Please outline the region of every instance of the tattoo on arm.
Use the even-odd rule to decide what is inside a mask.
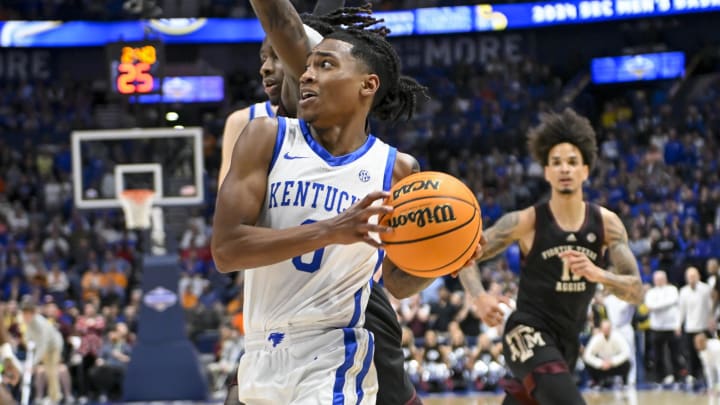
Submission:
[[[636,260],[632,252],[629,247],[627,233],[620,219],[614,216],[609,222],[606,230],[610,260],[612,264],[612,268],[606,276],[607,279],[603,283],[606,289],[611,293],[624,300],[636,304],[640,304],[643,300],[642,285]]]
[[[519,223],[519,212],[512,212],[505,215],[498,220],[497,223],[485,231],[484,235],[488,243],[483,248],[483,256],[478,260],[483,261],[488,260],[496,256],[507,248],[511,244],[515,241],[513,233]]]
[[[476,298],[485,292],[482,282],[479,269],[476,266],[472,265],[462,269],[459,274],[460,280],[462,285],[465,290],[472,298]]]

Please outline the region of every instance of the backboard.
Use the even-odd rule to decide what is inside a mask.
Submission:
[[[120,208],[119,194],[126,189],[151,189],[156,191],[155,206],[175,206],[196,205],[204,202],[203,174],[204,166],[202,148],[202,128],[189,128],[177,129],[158,129],[102,130],[78,131],[72,132],[72,169],[75,207],[86,209]]]

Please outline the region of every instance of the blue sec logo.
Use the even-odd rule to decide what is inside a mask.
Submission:
[[[369,172],[366,170],[364,169],[360,171],[358,175],[360,181],[365,183],[369,181],[370,181],[371,178]]]

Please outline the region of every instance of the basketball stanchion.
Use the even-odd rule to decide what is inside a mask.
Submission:
[[[126,401],[206,400],[207,395],[207,383],[196,352],[186,333],[184,313],[180,303],[178,291],[179,279],[178,254],[166,255],[161,207],[152,207],[156,194],[152,189],[129,189],[121,192],[119,197],[125,217],[127,229],[139,232],[139,241],[142,245],[141,280],[143,296],[139,317],[139,327],[137,339],[125,377],[123,396]]]

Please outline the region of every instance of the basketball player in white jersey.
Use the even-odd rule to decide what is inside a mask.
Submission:
[[[383,263],[378,241],[370,233],[391,231],[376,224],[376,215],[391,212],[391,207],[374,203],[386,197],[392,182],[411,173],[417,162],[365,132],[366,121],[371,110],[379,117],[392,118],[411,115],[415,105],[415,93],[424,89],[410,78],[400,76],[397,55],[383,37],[360,29],[347,29],[330,34],[309,54],[307,71],[300,77],[299,119],[255,119],[248,124],[235,145],[229,172],[219,192],[212,245],[213,254],[220,271],[247,269],[245,287],[246,351],[238,371],[239,400],[249,404],[323,403],[374,403],[377,383],[372,362],[373,338],[362,326],[372,272]]]
[[[416,395],[412,384],[404,372],[400,347],[400,334],[394,330],[399,329],[394,311],[386,298],[382,287],[373,286],[370,302],[366,313],[368,318],[367,329],[373,332],[377,343],[374,360],[380,380],[380,388],[377,404],[420,404],[421,402]],[[360,8],[347,8],[336,10],[329,15],[318,18],[314,16],[304,15],[302,19],[295,13],[278,28],[281,32],[275,38],[302,28],[304,22],[320,32],[326,33],[334,29],[328,24],[339,25],[359,24],[374,25],[367,17],[368,10]],[[382,267],[388,284],[388,289],[395,295],[401,297],[410,295],[422,290],[432,280],[415,278],[397,270],[391,263]],[[480,278],[477,269],[473,267],[460,273],[463,285],[479,304],[483,302],[482,292]],[[479,305],[478,312],[485,322],[494,325],[502,321],[502,313],[498,306]],[[286,60],[299,60],[303,65],[308,51],[299,44],[297,50],[284,48]],[[291,110],[295,110],[297,101],[287,99],[287,92],[283,91],[281,107],[288,106]],[[318,41],[318,33],[305,25],[304,29],[311,45]],[[231,386],[225,404],[237,403],[234,387]],[[295,11],[289,3],[278,5],[285,10]],[[290,72],[284,76],[291,82],[298,79]],[[269,14],[258,13],[261,20]],[[287,51],[296,52],[288,56]],[[227,126],[233,124],[229,119]],[[282,37],[280,43],[286,42]],[[291,41],[297,43],[295,39]]]

